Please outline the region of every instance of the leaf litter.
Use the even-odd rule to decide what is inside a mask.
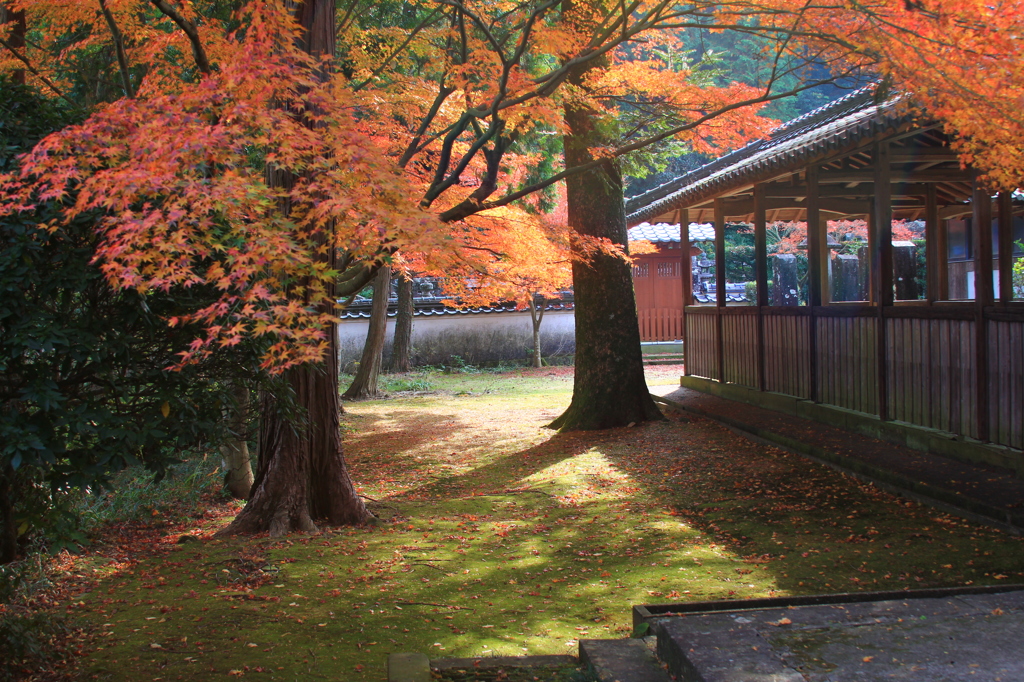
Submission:
[[[540,370],[431,378],[440,390],[400,398],[351,404],[346,414],[346,455],[359,489],[385,523],[375,527],[331,529],[286,538],[212,539],[212,532],[228,521],[236,507],[221,505],[195,524],[117,544],[119,560],[80,580],[66,607],[88,636],[77,665],[85,677],[103,680],[319,677],[352,680],[378,680],[390,652],[419,651],[441,658],[575,653],[580,638],[618,638],[630,635],[630,606],[640,604],[1019,581],[1024,574],[1022,540],[907,501],[797,456],[743,439],[713,422],[675,413],[665,422],[599,432],[556,434],[543,427],[570,402],[571,373]],[[110,538],[76,562],[94,561],[112,546]],[[201,541],[174,544],[186,532]]]

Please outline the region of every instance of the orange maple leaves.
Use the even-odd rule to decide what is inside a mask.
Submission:
[[[321,256],[324,249],[343,248],[352,260],[380,259],[382,246],[428,252],[446,242],[438,222],[415,206],[414,191],[403,175],[355,125],[351,94],[337,81],[321,83],[307,76],[319,65],[294,47],[295,26],[285,12],[266,6],[254,8],[244,38],[228,37],[234,49],[225,51],[215,72],[197,83],[176,82],[174,88],[141,90],[137,99],[122,99],[98,110],[84,123],[51,135],[23,160],[19,176],[0,177],[5,212],[28,209],[43,201],[63,201],[65,221],[95,211],[102,240],[96,253],[103,271],[114,284],[145,289],[206,285],[220,292],[216,303],[170,320],[171,324],[195,322],[205,329],[183,360],[203,355],[212,344],[237,344],[245,334],[271,338],[264,364],[275,369],[319,358],[326,344],[325,328],[335,315],[327,284],[338,276]],[[275,187],[264,178],[264,164],[294,177],[287,187]],[[295,112],[316,116],[312,129]]]

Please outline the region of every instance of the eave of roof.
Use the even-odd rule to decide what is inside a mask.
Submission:
[[[768,138],[754,142],[665,184],[629,199],[626,203],[627,223],[633,225],[654,218],[676,208],[684,207],[800,167],[820,157],[860,146],[864,142],[908,126],[913,122],[915,116],[900,105],[901,96],[896,96],[878,103],[873,88],[865,88],[849,94],[777,128]]]

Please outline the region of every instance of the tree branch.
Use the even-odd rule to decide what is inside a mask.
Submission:
[[[201,41],[196,25],[187,19],[174,7],[166,0],[151,0],[152,4],[164,14],[173,20],[183,31],[190,41],[196,65],[203,74],[209,75],[213,72]]]
[[[120,73],[126,97],[133,99],[135,95],[131,82],[129,67],[125,50],[124,45],[123,37],[118,27],[112,14],[106,4],[106,0],[99,0],[100,7],[109,29],[112,35]]]
[[[30,72],[54,92],[58,96],[79,111],[84,111],[83,107],[63,93],[55,84],[33,67],[27,58],[19,53],[7,40],[0,38],[0,44],[14,55],[20,61],[25,65],[26,69]]]

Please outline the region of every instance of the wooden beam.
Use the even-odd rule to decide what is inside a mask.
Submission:
[[[930,169],[918,171],[893,170],[889,168],[891,182],[961,182],[968,183],[972,180],[969,172],[958,168],[945,170],[939,169]],[[823,171],[819,179],[820,183],[850,183],[869,182],[873,181],[878,168],[868,170],[835,170]]]
[[[1000,274],[999,299],[1004,304],[1013,300],[1012,268],[1013,264],[1013,235],[1012,192],[999,192],[997,203],[998,209],[997,218],[998,222],[999,270]]]
[[[819,198],[870,198],[874,193],[874,182],[862,183],[853,188],[849,188],[841,185],[823,185],[819,177]],[[892,197],[920,197],[925,195],[928,187],[935,183],[896,183],[892,190]],[[766,196],[770,198],[801,198],[805,195],[799,189],[790,186],[773,185],[766,187]]]
[[[992,267],[993,254],[992,243],[992,204],[990,195],[976,175],[972,200],[972,219],[974,254],[975,309],[975,335],[976,355],[975,359],[976,427],[979,440],[989,441],[988,324],[984,314],[984,309],[992,304],[994,298]]]
[[[929,148],[919,148],[915,149],[901,148],[893,148],[890,153],[890,162],[894,164],[922,162],[938,162],[945,161],[950,162],[959,160],[958,154],[952,150],[946,147],[933,147]]]
[[[839,215],[858,215],[867,214],[871,208],[867,200],[858,201],[839,199],[819,199],[818,210]],[[723,199],[724,216],[729,217],[741,217],[753,214],[754,210],[754,201],[752,196]],[[793,209],[804,210],[807,206],[806,197],[801,197],[801,199],[789,198],[764,199],[765,210]]]
[[[755,276],[757,296],[756,304],[758,308],[757,327],[757,375],[758,389],[762,391],[766,390],[764,322],[764,308],[768,306],[767,244],[766,225],[765,186],[760,184],[753,187],[754,214],[753,218],[755,249]]]

